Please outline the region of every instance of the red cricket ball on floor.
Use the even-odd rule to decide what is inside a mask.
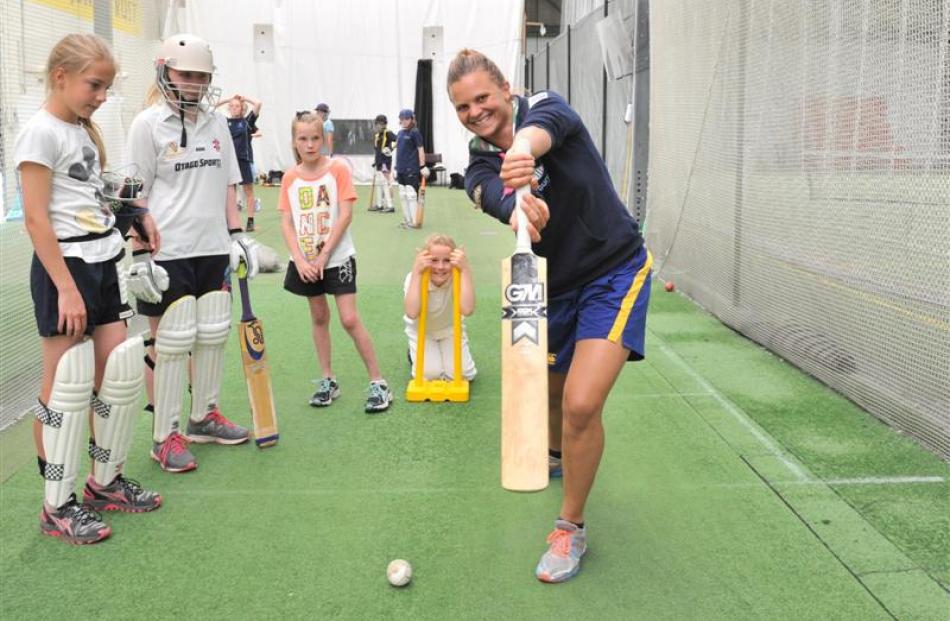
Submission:
[[[674,291],[675,287],[673,282],[671,281],[667,281],[664,286],[665,290],[665,291],[670,292]]]

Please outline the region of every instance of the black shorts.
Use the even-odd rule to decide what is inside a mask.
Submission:
[[[238,161],[242,179],[239,185],[246,185],[253,184],[254,180],[252,168],[253,165],[251,161],[247,160],[239,160]]]
[[[392,156],[386,156],[381,153],[376,153],[374,161],[374,169],[378,171],[392,171]]]
[[[284,281],[284,288],[294,294],[306,297],[313,297],[328,294],[332,295],[351,294],[356,294],[356,260],[352,255],[345,263],[337,267],[325,269],[323,279],[313,283],[306,282],[302,280],[293,261],[289,262]]]
[[[124,249],[115,258],[95,263],[86,263],[83,259],[76,257],[64,257],[66,265],[80,293],[86,308],[87,318],[85,334],[91,335],[97,326],[105,325],[130,318],[134,313],[129,305],[121,299],[117,269],[124,254]],[[34,252],[30,274],[30,285],[39,336],[48,337],[64,334],[58,328],[59,315],[58,302],[58,291],[42,264]]]
[[[400,185],[408,185],[413,187],[418,192],[420,185],[421,178],[419,172],[397,172],[397,183]]]
[[[160,317],[171,303],[189,294],[197,298],[210,291],[230,290],[229,265],[229,255],[213,255],[190,258],[155,261],[168,272],[169,280],[169,289],[163,293],[161,302],[153,304],[138,300],[137,307],[140,314],[150,317]]]

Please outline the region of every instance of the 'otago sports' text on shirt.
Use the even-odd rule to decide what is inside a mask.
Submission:
[[[230,185],[240,183],[241,175],[227,123],[224,116],[203,109],[199,111],[196,124],[186,118],[187,147],[181,147],[182,122],[179,114],[163,102],[142,111],[130,126],[127,152],[132,162],[138,165],[143,181],[148,207],[155,220],[161,235],[161,248],[155,259],[167,260],[227,254],[230,248],[226,211],[227,192]]]
[[[329,168],[325,172],[314,177],[305,176],[297,167],[287,170],[282,179],[278,209],[291,214],[300,250],[309,262],[316,259],[340,218],[340,206],[342,202],[356,201],[357,194],[353,185],[349,168],[342,160],[330,160]],[[326,267],[331,268],[340,266],[356,253],[348,226],[332,252]]]

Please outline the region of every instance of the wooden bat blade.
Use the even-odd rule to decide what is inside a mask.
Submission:
[[[516,491],[535,491],[543,489],[548,485],[548,385],[546,259],[522,252],[502,260],[502,292],[503,308],[501,332],[502,367],[501,454],[501,479],[504,489]]]
[[[240,323],[240,340],[244,370],[253,420],[255,441],[260,448],[271,446],[277,443],[279,437],[270,371],[267,359],[263,328],[259,319],[248,320]]]

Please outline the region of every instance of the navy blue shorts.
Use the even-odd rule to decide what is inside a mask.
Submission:
[[[238,161],[242,179],[239,185],[249,185],[254,183],[253,164],[250,160],[239,160]]]
[[[301,278],[294,262],[290,260],[285,275],[284,288],[291,293],[305,297],[314,297],[327,294],[332,295],[355,294],[357,290],[356,285],[356,263],[355,256],[350,256],[347,261],[339,266],[325,269],[322,280],[314,282],[305,282]]]
[[[170,285],[167,291],[163,292],[162,299],[159,303],[153,304],[138,300],[137,307],[139,314],[150,317],[161,317],[171,303],[187,295],[191,295],[197,298],[211,291],[230,290],[229,255],[212,255],[179,259],[155,261],[156,264],[164,268],[168,273]]]
[[[397,172],[397,183],[400,185],[406,185],[411,186],[418,192],[420,187],[421,179],[419,172],[410,173],[410,172]]]
[[[580,288],[559,296],[548,303],[548,335],[549,371],[566,374],[571,363],[577,341],[587,339],[606,339],[620,344],[630,351],[629,360],[641,360],[644,356],[645,326],[650,294],[652,257],[644,246],[634,257]]]
[[[97,326],[105,325],[130,318],[133,314],[132,308],[121,298],[117,268],[124,254],[124,249],[115,258],[101,262],[89,263],[78,257],[64,257],[66,265],[80,293],[86,308],[87,318],[85,334],[91,335]],[[30,277],[31,294],[34,305],[34,313],[39,335],[43,337],[48,337],[64,334],[58,327],[59,316],[58,303],[58,291],[42,264],[34,252],[31,266]]]
[[[380,153],[376,153],[373,166],[375,170],[380,171],[392,171],[392,156],[385,156]]]

